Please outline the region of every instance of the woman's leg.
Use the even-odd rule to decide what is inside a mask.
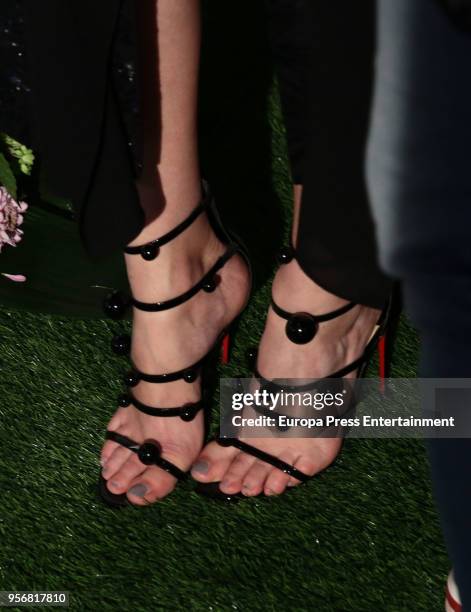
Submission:
[[[138,187],[141,202],[146,214],[147,224],[131,245],[140,245],[163,235],[185,219],[202,198],[197,149],[196,117],[200,32],[199,2],[194,0],[141,0],[135,3],[139,11],[141,56],[140,69],[144,142],[144,164]],[[146,312],[134,309],[131,359],[140,371],[156,374],[181,370],[195,363],[207,353],[224,327],[238,314],[246,300],[248,289],[248,271],[241,259],[235,255],[222,270],[218,286],[213,293],[200,292],[180,306],[161,312]],[[213,232],[206,216],[202,214],[179,236],[161,248],[158,257],[152,261],[146,261],[138,255],[126,255],[126,263],[132,294],[139,301],[154,303],[172,298],[186,291],[198,282],[226,249]],[[160,418],[140,413],[131,405],[116,412],[108,427],[140,443],[147,439],[157,440],[162,448],[162,456],[184,470],[188,469],[201,449],[203,438],[203,415],[201,410],[193,421],[185,422],[179,418]],[[103,475],[112,494],[127,493],[132,503],[143,504],[163,497],[175,487],[175,478],[160,468],[144,466],[131,451],[108,440],[102,451]],[[181,380],[163,384],[141,382],[132,391],[137,399],[150,406],[172,407],[198,401],[201,397],[200,378],[191,384]]]
[[[290,157],[294,167],[293,177],[304,184],[295,186],[293,240],[300,257],[280,268],[275,277],[272,290],[275,301],[286,311],[321,314],[335,310],[353,300],[360,304],[343,316],[322,324],[314,340],[302,345],[292,343],[285,334],[286,322],[270,308],[258,355],[257,369],[266,378],[312,378],[325,377],[347,365],[361,355],[379,317],[379,310],[387,300],[391,284],[377,268],[373,224],[370,216],[363,173],[363,164],[372,81],[374,13],[372,3],[343,3],[341,12],[337,3],[330,8],[323,2],[275,0],[271,3],[274,52],[279,68],[280,85],[287,126]],[[229,494],[241,491],[246,495],[279,494],[288,486],[297,482],[282,472],[233,448],[222,448],[213,443],[205,448],[193,470],[194,478],[204,482],[222,480],[221,489]],[[310,475],[327,467],[337,457],[342,441],[337,438],[285,439],[269,438],[251,438],[246,441],[272,454]]]
[[[378,70],[368,167],[370,188],[379,230],[382,264],[387,271],[403,280],[405,308],[421,334],[421,376],[435,378],[471,378],[471,250],[469,246],[471,234],[471,174],[469,170],[471,134],[471,81],[468,76],[471,59],[471,36],[456,29],[441,11],[439,3],[428,0],[380,1]],[[471,610],[471,547],[469,465],[471,456],[471,439],[429,440],[433,482],[446,540],[463,602],[463,610]]]

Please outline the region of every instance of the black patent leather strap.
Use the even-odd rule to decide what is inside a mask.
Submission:
[[[230,326],[223,329],[218,336],[213,346],[206,355],[202,357],[199,361],[190,366],[175,372],[160,374],[150,374],[142,372],[134,365],[132,369],[140,380],[151,383],[165,383],[172,382],[183,379],[187,375],[190,373],[194,375],[196,380],[197,375],[205,362],[210,356],[214,349],[218,347],[224,338],[229,332]]]
[[[106,439],[114,441],[126,448],[137,454],[139,451],[140,445],[131,439],[116,432],[107,430],[105,436]],[[158,457],[153,464],[170,474],[179,480],[183,480],[187,478],[187,474],[172,463],[161,457]]]
[[[227,445],[232,446],[264,462],[269,464],[292,477],[304,483],[311,479],[311,476],[297,469],[293,466],[266,452],[235,438],[229,439],[219,439],[217,442],[225,446]]]
[[[369,361],[372,355],[375,350],[382,333],[382,329],[378,329],[369,342],[362,355],[354,361],[335,372],[325,377],[325,380],[344,377],[348,374],[357,370],[362,366]],[[280,384],[274,381],[267,379],[261,375],[257,369],[254,370],[254,375],[264,386],[272,388],[277,391],[283,390],[286,391],[307,391],[316,387],[319,383],[319,379],[314,380],[313,382],[302,385],[290,385]]]
[[[184,418],[184,420],[190,421],[194,419],[197,413],[203,408],[204,404],[202,400],[177,407],[171,407],[165,408],[149,406],[136,399],[132,394],[129,394],[129,399],[136,409],[148,415],[156,417],[179,417]]]
[[[187,474],[179,468],[172,463],[165,459],[160,457],[155,461],[155,465],[173,476],[178,480],[182,481],[187,478]]]
[[[105,435],[105,439],[113,441],[130,450],[134,452],[138,451],[140,445],[136,442],[126,436],[113,431],[107,430]]]
[[[140,380],[151,383],[156,383],[154,384],[173,382],[183,379],[188,373],[193,372],[197,375],[203,363],[207,357],[207,355],[199,361],[191,366],[175,372],[159,374],[150,374],[142,372],[133,365],[133,369]]]
[[[197,205],[187,218],[174,228],[164,235],[150,242],[137,246],[126,246],[123,251],[127,254],[136,255],[141,254],[142,249],[148,246],[154,246],[159,248],[174,239],[186,230],[198,217],[201,214],[207,209],[209,202],[209,198],[207,197]]]
[[[169,300],[153,303],[148,303],[139,301],[131,297],[131,304],[140,310],[151,312],[155,312],[162,311],[173,308],[187,301],[203,289],[203,288],[208,282],[213,281],[216,274],[236,253],[238,249],[236,245],[231,245],[228,249],[217,261],[213,266],[203,277],[200,281],[189,290],[178,296]]]
[[[276,392],[280,391],[297,392],[308,391],[317,388],[323,379],[314,379],[308,383],[296,385],[291,385],[279,383],[273,380],[269,380],[261,375],[256,367],[254,370],[254,376],[268,391],[272,390]],[[333,378],[333,376],[328,376],[327,378]]]
[[[329,321],[342,315],[349,311],[358,304],[351,302],[335,310],[325,314],[319,315],[313,315],[309,313],[305,313],[310,316],[318,323]],[[288,320],[296,313],[289,312],[281,308],[272,297],[271,305],[275,313],[282,318]]]

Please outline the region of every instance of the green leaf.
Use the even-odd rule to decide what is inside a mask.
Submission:
[[[26,146],[15,140],[6,134],[0,134],[0,138],[5,144],[8,150],[9,156],[13,157],[16,163],[14,165],[12,169],[15,170],[20,170],[23,174],[30,175],[34,163],[35,157],[33,151],[27,148]]]
[[[8,162],[4,155],[0,152],[0,185],[4,186],[11,196],[16,199],[17,195],[17,186],[16,179]]]

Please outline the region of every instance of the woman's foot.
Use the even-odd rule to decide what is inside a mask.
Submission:
[[[376,326],[380,314],[378,310],[362,306],[356,306],[351,310],[332,320],[321,323],[316,338],[306,344],[295,344],[288,339],[285,332],[286,320],[277,316],[270,307],[258,354],[257,369],[264,378],[319,378],[326,377],[352,362],[362,354]],[[287,487],[298,485],[299,481],[266,463],[232,447],[223,447],[212,441],[202,451],[192,469],[192,476],[198,481],[204,483],[220,481],[220,491],[232,495],[240,492],[246,496],[282,494]],[[273,297],[278,305],[291,312],[303,311],[318,314],[330,312],[343,306],[348,302],[325,291],[304,274],[294,258],[290,263],[279,268],[273,283]],[[314,475],[327,467],[334,461],[340,450],[342,442],[340,438],[248,438],[244,441],[282,460],[308,475]]]
[[[144,312],[134,308],[131,359],[139,371],[156,374],[178,371],[196,363],[211,349],[221,332],[243,309],[249,293],[249,273],[245,261],[238,255],[234,255],[218,273],[219,281],[216,290],[211,293],[201,291],[180,306],[159,312]],[[178,237],[164,246],[155,261],[145,261],[139,256],[127,255],[126,260],[131,289],[134,298],[143,302],[163,301],[181,294],[197,283],[227,249],[215,236],[207,220],[206,215],[202,215]],[[147,440],[156,440],[160,444],[163,457],[185,472],[193,464],[203,445],[204,421],[202,410],[188,423],[177,417],[155,417],[140,412],[132,405],[117,410],[108,426],[108,430],[117,432],[130,438],[140,444]],[[163,498],[173,490],[177,479],[157,466],[145,466],[132,451],[109,440],[104,444],[101,455],[102,474],[111,493],[119,495],[125,493],[133,504],[143,505]],[[133,390],[133,395],[144,404],[163,408],[179,406],[201,400],[201,380],[199,376],[192,384],[182,380],[161,384],[142,381]],[[147,235],[136,238],[135,244],[141,244],[151,238]]]

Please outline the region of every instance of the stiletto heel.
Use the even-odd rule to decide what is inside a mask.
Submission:
[[[222,341],[221,348],[221,362],[224,366],[228,364],[230,360],[230,356],[231,338],[230,333],[227,333],[224,337]]]
[[[385,379],[387,378],[389,365],[386,359],[387,336],[385,332],[385,334],[379,338],[378,344],[379,366],[379,371],[378,373],[380,381],[379,385],[380,391],[383,395],[385,392]]]
[[[379,340],[378,343],[379,365],[379,378],[383,380],[387,377],[386,351],[386,339],[387,337],[385,333]]]
[[[373,355],[378,348],[380,376],[383,385],[388,372],[389,358],[391,351],[391,330],[396,328],[400,311],[394,290],[381,313],[375,329],[362,354],[357,359],[335,372],[325,377],[325,379],[341,379],[354,372],[358,373],[356,378],[363,378]],[[317,334],[321,324],[341,316],[353,309],[357,304],[351,302],[331,312],[316,315],[304,312],[291,313],[280,307],[272,297],[271,306],[275,314],[286,321],[285,330],[286,335],[291,342],[301,345],[311,342]],[[272,466],[304,483],[313,477],[304,473],[288,463],[271,454],[235,438],[219,438],[215,440],[222,446],[231,446]],[[248,356],[252,364],[255,378],[266,388],[283,391],[296,391],[312,389],[314,385],[310,383],[296,386],[280,385],[263,377],[259,372],[256,365],[257,355],[256,350],[251,349]],[[218,482],[206,483],[197,483],[195,490],[200,494],[224,501],[237,501],[246,497],[241,494],[227,495],[220,490]],[[296,256],[295,249],[291,246],[284,248],[277,259],[281,265],[291,262]],[[253,405],[253,409],[264,416],[268,409]],[[280,415],[271,407],[267,414],[272,418]],[[351,409],[358,399],[354,393]],[[283,432],[291,428],[287,425]]]
[[[392,291],[389,302],[389,311],[386,318],[386,322],[382,336],[380,336],[378,343],[379,367],[380,391],[386,393],[386,381],[391,375],[391,370],[393,353],[402,307],[402,302],[398,285]]]
[[[446,612],[462,612],[462,606],[460,596],[454,577],[453,570],[448,577],[446,588],[446,593],[445,606]]]
[[[144,261],[151,261],[158,257],[161,248],[179,235],[195,221],[201,213],[206,212],[213,230],[225,245],[226,250],[196,285],[177,297],[164,301],[151,303],[143,302],[119,292],[113,292],[104,300],[104,312],[113,319],[120,319],[128,308],[132,307],[145,312],[161,312],[180,305],[189,300],[201,291],[210,294],[217,290],[219,279],[218,273],[233,256],[240,253],[246,262],[251,277],[251,266],[246,252],[241,246],[223,227],[206,184],[203,184],[205,198],[183,222],[164,236],[142,246],[124,248],[127,255],[140,255]],[[134,364],[124,378],[127,391],[119,397],[118,403],[121,408],[132,406],[142,413],[158,418],[178,417],[185,422],[192,421],[204,407],[206,394],[203,386],[201,400],[169,408],[147,405],[136,398],[132,391],[141,381],[156,384],[162,384],[182,380],[189,384],[195,382],[201,373],[203,379],[203,369],[214,349],[222,344],[222,363],[227,363],[229,359],[229,325],[221,332],[212,348],[196,362],[177,371],[157,374],[141,372]],[[105,437],[134,452],[144,465],[154,465],[171,474],[178,480],[186,479],[187,474],[162,456],[159,441],[146,441],[141,444],[117,432],[107,430]],[[99,496],[109,506],[119,508],[129,504],[126,493],[115,495],[108,489],[106,481],[100,473],[98,485]],[[131,341],[128,335],[118,335],[113,338],[111,345],[114,352],[119,355],[126,355],[130,352]]]

